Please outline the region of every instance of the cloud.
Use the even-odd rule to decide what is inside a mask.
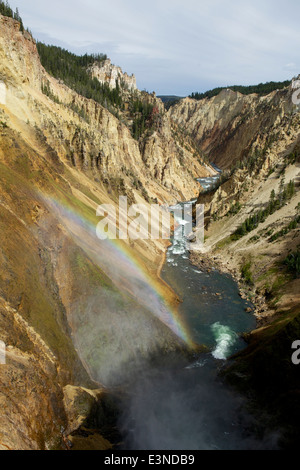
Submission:
[[[136,0],[111,0],[107,2],[103,0],[70,0],[45,2],[46,0],[23,0],[22,4],[16,0],[10,1],[13,7],[19,6],[25,24],[29,26],[36,38],[62,45],[76,52],[104,52],[117,64],[129,73],[135,73],[140,89],[156,90],[160,94],[174,94],[185,95],[197,90],[201,91],[214,86],[236,84],[252,84],[264,81],[288,79],[300,68],[298,53],[300,42],[300,31],[298,25],[300,6],[298,0],[287,0],[283,6],[280,0],[253,0],[249,2],[214,0],[154,0],[149,3]]]

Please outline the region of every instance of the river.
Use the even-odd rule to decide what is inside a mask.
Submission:
[[[176,237],[168,251],[166,261],[162,271],[162,277],[173,288],[183,301],[179,307],[180,315],[189,328],[192,338],[196,343],[207,345],[209,352],[201,354],[188,363],[182,358],[172,362],[146,370],[138,377],[122,419],[123,435],[126,449],[163,450],[200,450],[271,449],[276,448],[276,437],[266,434],[262,424],[247,412],[245,399],[229,388],[219,377],[220,370],[226,365],[229,357],[246,346],[240,334],[254,329],[256,324],[254,316],[245,310],[250,305],[240,298],[237,284],[231,276],[217,271],[204,272],[190,263],[183,232],[183,221],[177,217]],[[259,439],[257,433],[258,428],[260,433]]]

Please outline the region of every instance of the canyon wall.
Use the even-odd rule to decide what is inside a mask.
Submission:
[[[299,280],[289,276],[282,264],[284,257],[299,246],[299,232],[292,230],[273,244],[269,242],[269,232],[275,233],[285,227],[295,216],[299,202],[299,155],[290,158],[299,143],[299,115],[291,100],[292,89],[288,88],[261,98],[256,95],[245,96],[225,89],[218,97],[197,102],[186,98],[167,113],[154,95],[143,96],[159,110],[158,126],[139,140],[134,139],[126,120],[126,110],[114,115],[95,101],[84,98],[48,74],[41,65],[35,42],[29,33],[20,31],[19,22],[0,15],[0,80],[1,84],[0,125],[0,338],[7,345],[7,365],[0,365],[0,398],[4,411],[1,416],[0,449],[33,449],[66,448],[69,438],[83,447],[92,441],[100,448],[109,448],[110,442],[102,432],[108,415],[114,414],[113,406],[104,406],[102,400],[113,400],[105,386],[113,387],[130,378],[130,365],[136,371],[148,358],[185,349],[184,342],[163,321],[178,303],[175,293],[160,280],[158,272],[168,241],[158,240],[124,240],[116,244],[100,245],[95,233],[97,205],[102,204],[117,206],[119,195],[127,196],[130,202],[167,204],[198,197],[201,188],[195,178],[210,176],[216,172],[203,160],[215,162],[224,170],[228,170],[227,179],[213,194],[199,195],[199,202],[205,203],[208,226],[204,256],[220,257],[236,276],[241,278],[242,267],[249,262],[254,284],[246,286],[252,301],[259,302],[268,292],[274,302],[268,311],[258,308],[256,314],[260,322],[269,322],[270,316],[284,313],[287,325],[299,302]],[[270,218],[242,239],[233,241],[230,236],[253,212],[267,205],[272,189],[277,195],[288,181],[293,179],[296,189],[294,196]],[[97,408],[103,421],[97,423],[99,430],[89,431],[85,443],[79,427],[89,427],[90,413]],[[107,73],[107,81],[113,87],[116,75]],[[161,296],[169,301],[162,305]]]
[[[160,240],[126,240],[103,248],[96,236],[96,206],[106,203],[117,207],[119,195],[128,196],[129,202],[169,204],[198,195],[199,187],[195,177],[209,175],[211,170],[194,157],[195,149],[174,138],[173,125],[167,115],[162,116],[160,127],[141,142],[133,139],[129,128],[102,106],[79,95],[46,73],[40,63],[35,42],[28,32],[21,32],[17,21],[0,15],[0,78],[6,98],[0,105],[0,302],[0,338],[7,346],[6,365],[0,365],[1,382],[0,399],[5,411],[1,416],[0,449],[43,449],[68,447],[68,436],[84,447],[78,428],[83,424],[87,427],[91,411],[101,407],[103,387],[116,385],[129,378],[130,373],[151,357],[185,348],[184,342],[167,325],[163,318],[170,315],[178,300],[172,290],[160,280],[158,272],[168,241]],[[97,442],[98,448],[108,448],[110,444],[99,429],[86,436],[86,443]],[[98,427],[104,424],[108,413],[116,413],[108,405],[104,407]],[[46,84],[50,93],[42,92]],[[82,410],[77,404],[85,403]],[[114,256],[109,263],[110,252]]]
[[[258,147],[268,147],[271,141],[280,139],[281,128],[289,118],[298,108],[293,104],[292,99],[293,90],[292,85],[288,88],[272,92],[271,94],[261,97],[255,94],[245,95],[225,88],[220,94],[212,98],[208,98],[198,101],[188,98],[181,101],[176,105],[170,108],[169,113],[170,117],[190,134],[210,160],[225,169],[231,167],[240,160],[247,159],[249,155],[254,154]]]
[[[253,311],[257,319],[257,329],[244,336],[248,345],[223,372],[228,381],[249,397],[254,413],[265,413],[272,417],[270,427],[282,433],[280,444],[285,448],[296,448],[299,443],[299,367],[292,362],[292,344],[299,339],[300,288],[299,269],[295,261],[299,255],[300,242],[299,219],[300,197],[300,120],[299,107],[292,102],[292,84],[287,88],[264,97],[253,95],[245,96],[225,89],[215,98],[196,101],[189,99],[184,100],[169,111],[173,119],[190,133],[210,161],[214,162],[224,171],[219,187],[207,193],[201,191],[197,202],[205,204],[206,227],[205,242],[202,252],[192,256],[192,261],[201,266],[209,261],[210,267],[232,274],[239,283],[241,296],[253,303]]]

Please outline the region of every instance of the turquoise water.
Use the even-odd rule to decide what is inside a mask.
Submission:
[[[242,333],[247,332],[255,328],[256,322],[254,316],[250,313],[245,312],[246,308],[252,305],[241,299],[237,285],[231,276],[214,271],[208,273],[192,265],[185,255],[175,255],[170,251],[167,257],[167,262],[162,271],[162,276],[164,280],[170,284],[183,301],[179,308],[180,316],[184,319],[184,323],[188,325],[191,336],[194,341],[199,344],[204,344],[209,347],[217,346],[218,335],[226,332],[231,335],[233,339],[226,354],[227,357],[236,352],[245,346],[244,342],[240,337]],[[221,328],[217,328],[218,325],[223,326],[223,332]]]
[[[180,315],[188,326],[192,338],[196,343],[205,345],[211,348],[218,348],[215,357],[225,359],[245,346],[244,342],[241,338],[241,334],[255,328],[256,324],[254,316],[244,311],[251,305],[240,298],[237,284],[230,275],[224,274],[214,270],[209,273],[191,265],[184,235],[182,221],[177,217],[178,226],[175,231],[175,241],[168,251],[165,265],[162,271],[162,277],[176,292],[183,301],[179,308]]]
[[[249,305],[240,298],[237,284],[230,276],[214,271],[208,273],[190,264],[183,234],[183,223],[179,218],[172,247],[168,250],[166,262],[162,271],[162,278],[171,285],[182,300],[179,311],[190,331],[192,338],[196,343],[207,345],[209,352],[198,355],[190,362],[180,357],[170,363],[150,367],[137,377],[134,385],[124,406],[125,411],[121,421],[124,437],[124,449],[147,450],[217,450],[277,449],[277,436],[268,434],[263,424],[246,411],[246,400],[227,386],[220,378],[219,371],[227,365],[229,356],[244,348],[246,344],[241,338],[241,334],[254,328],[256,323],[253,315],[244,311]]]
[[[197,180],[201,185],[205,192],[209,190],[211,187],[212,183],[216,184],[220,179],[220,175],[218,175],[214,177],[198,178]]]
[[[222,170],[212,163],[209,164],[219,173],[217,175],[210,177],[201,178],[197,178],[197,180],[201,185],[205,192],[210,190],[220,179],[222,172]]]

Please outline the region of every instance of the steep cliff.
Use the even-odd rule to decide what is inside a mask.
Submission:
[[[176,105],[170,108],[169,113],[173,120],[181,126],[190,134],[210,160],[225,169],[233,167],[237,163],[254,155],[258,147],[268,149],[273,142],[281,138],[280,131],[281,127],[289,126],[290,119],[297,108],[292,101],[292,86],[273,92],[266,96],[261,97],[255,94],[245,95],[225,88],[220,94],[210,99],[208,98],[198,101],[188,98],[181,101]]]
[[[291,86],[281,91],[274,92],[262,99],[255,95],[244,96],[225,89],[218,97],[198,102],[188,99],[175,106],[169,113],[177,123],[185,126],[209,158],[225,170],[219,187],[208,193],[201,192],[197,202],[205,204],[206,226],[206,240],[202,252],[192,256],[194,263],[203,263],[209,259],[211,264],[217,268],[231,273],[240,282],[241,296],[253,302],[253,309],[258,321],[258,329],[245,336],[250,346],[238,355],[224,374],[231,383],[248,395],[255,407],[268,412],[272,417],[270,425],[283,430],[282,445],[287,448],[298,446],[299,400],[300,380],[299,367],[292,363],[292,344],[299,339],[300,290],[299,267],[300,234],[299,227],[300,190],[300,121],[299,108],[294,105],[292,99],[293,90]]]
[[[76,436],[77,428],[72,423],[88,426],[91,410],[101,407],[102,385],[114,385],[128,379],[131,370],[142,365],[147,358],[184,347],[184,342],[173,333],[164,320],[177,302],[176,295],[159,279],[158,270],[168,241],[137,240],[101,245],[96,235],[96,207],[102,203],[117,205],[119,195],[127,195],[131,202],[149,203],[152,199],[162,204],[193,197],[199,192],[196,177],[209,174],[211,170],[194,157],[195,149],[174,138],[171,121],[165,115],[156,131],[139,142],[133,138],[128,127],[101,105],[83,97],[46,73],[40,63],[35,42],[29,33],[20,31],[19,22],[0,15],[0,79],[2,86],[0,109],[0,260],[0,294],[1,298],[0,338],[7,345],[7,365],[0,365],[1,382],[0,399],[6,411],[1,415],[0,446],[4,449],[68,448],[67,434],[71,433],[76,446],[93,446],[93,438],[99,448],[109,448],[109,443],[101,435],[101,426],[112,405],[106,406],[97,425],[100,429],[86,437],[88,443],[84,444],[84,436]],[[76,403],[87,403],[82,409],[76,410]],[[97,393],[88,389],[100,389]]]
[[[117,207],[119,195],[128,196],[129,202],[169,204],[198,196],[200,187],[195,178],[216,174],[207,161],[213,161],[223,168],[226,181],[211,194],[200,194],[199,201],[206,204],[207,234],[203,258],[213,254],[243,282],[245,292],[257,305],[256,316],[263,325],[275,314],[279,317],[272,325],[252,334],[253,347],[241,369],[251,386],[265,376],[264,369],[270,362],[270,354],[260,347],[265,339],[276,345],[290,343],[293,330],[298,331],[299,282],[286,267],[285,259],[299,248],[298,222],[294,225],[299,205],[299,116],[291,101],[292,88],[272,93],[262,98],[255,95],[246,96],[225,90],[217,97],[197,102],[187,98],[165,113],[162,103],[156,96],[134,90],[133,82],[124,83],[124,108],[112,110],[80,95],[49,74],[41,65],[35,42],[28,32],[21,31],[18,21],[0,15],[0,340],[5,342],[7,363],[0,366],[0,401],[4,411],[0,419],[0,449],[33,449],[68,448],[71,440],[75,448],[111,448],[107,422],[113,429],[115,414],[114,403],[119,393],[106,390],[130,379],[132,370],[136,372],[150,359],[185,348],[184,342],[170,327],[169,317],[175,311],[178,300],[170,288],[161,281],[158,271],[168,242],[161,240],[136,240],[100,243],[96,235],[96,209],[99,204],[110,204]],[[134,123],[140,119],[139,101],[151,105],[153,124],[135,135]],[[247,233],[237,236],[236,232],[250,217],[270,206],[270,198],[277,210],[262,217]],[[105,80],[112,88],[116,83],[116,70],[107,62],[108,71]],[[282,356],[276,355],[276,368],[287,363],[287,349]],[[233,380],[245,383],[239,371],[232,371]],[[130,110],[129,96],[136,97],[136,109]],[[289,383],[298,385],[288,366]],[[92,74],[101,81],[100,73],[95,63]],[[285,189],[290,180],[294,182],[293,191]],[[273,387],[279,377],[271,373]]]
[[[121,86],[128,89],[132,91],[137,89],[136,79],[133,73],[130,77],[126,72],[124,74],[121,68],[112,64],[110,58],[100,63],[95,62],[92,66],[89,67],[89,71],[93,77],[94,77],[101,83],[106,83],[112,88],[116,88],[118,81]]]
[[[270,312],[263,307],[257,309],[258,319],[267,318],[269,314],[300,304],[297,289],[291,287],[300,283],[286,277],[286,282],[282,282],[280,271],[284,269],[283,262],[290,252],[297,252],[299,244],[299,233],[297,220],[300,200],[299,187],[299,163],[300,117],[291,100],[292,87],[285,91],[285,100],[278,101],[277,108],[270,104],[270,114],[279,115],[286,109],[282,117],[275,122],[271,129],[262,127],[255,142],[255,153],[244,150],[247,155],[239,165],[233,165],[230,172],[224,172],[225,179],[218,188],[208,193],[201,192],[197,202],[205,204],[206,225],[207,231],[204,251],[209,254],[212,250],[216,256],[218,252],[235,273],[242,281],[242,268],[250,262],[251,266],[253,289],[253,299],[265,293],[270,301]],[[288,197],[288,188],[291,188],[291,193]],[[222,158],[218,162],[223,167]],[[292,289],[290,295],[286,294],[290,291],[289,285]],[[270,139],[270,134],[277,137]],[[227,127],[233,126],[230,121]]]

